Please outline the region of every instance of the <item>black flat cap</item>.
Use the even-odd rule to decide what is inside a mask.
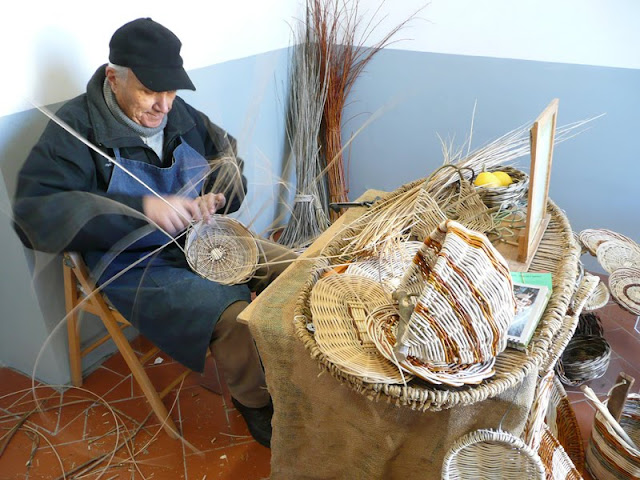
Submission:
[[[196,90],[194,86],[183,67],[183,61],[180,55],[181,43],[177,36],[167,28],[149,18],[139,18],[128,23],[119,28],[113,35],[109,44],[110,49],[109,61],[114,64],[130,68],[143,85],[153,91],[159,92],[183,89]]]

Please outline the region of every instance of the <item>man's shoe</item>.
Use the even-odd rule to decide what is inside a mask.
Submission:
[[[272,432],[271,421],[273,413],[273,405],[270,399],[268,406],[257,408],[252,408],[244,406],[234,398],[232,396],[232,402],[236,409],[240,412],[244,419],[253,438],[260,444],[270,449],[270,443]]]

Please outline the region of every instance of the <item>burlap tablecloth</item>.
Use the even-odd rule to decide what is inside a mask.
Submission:
[[[521,384],[496,397],[472,405],[435,412],[420,412],[383,401],[373,401],[342,384],[320,368],[295,334],[293,324],[294,308],[301,286],[307,278],[313,260],[301,260],[291,266],[259,296],[241,318],[248,321],[263,360],[269,389],[274,402],[273,433],[271,444],[271,479],[382,479],[407,478],[440,479],[443,457],[453,442],[468,432],[481,428],[502,429],[518,436],[522,433],[534,396],[537,372],[531,372]],[[307,250],[305,256],[313,258],[332,236],[331,228]],[[347,224],[363,212],[363,208],[353,208],[340,218]],[[378,192],[369,190],[362,198],[373,198]],[[340,227],[334,223],[333,231]]]

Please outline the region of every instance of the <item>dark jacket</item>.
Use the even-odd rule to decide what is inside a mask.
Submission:
[[[103,207],[118,204],[100,199],[108,198],[142,213],[142,197],[106,194],[113,168],[109,161],[51,121],[29,155],[19,174],[14,209],[16,230],[25,245],[36,250],[55,252],[65,249],[83,252],[91,250],[107,250],[123,236],[146,224],[144,220]],[[69,101],[59,109],[56,115],[81,136],[113,159],[113,147],[119,147],[123,157],[160,166],[169,166],[175,149],[182,139],[211,162],[225,155],[235,157],[242,172],[242,161],[236,157],[236,141],[202,114],[179,97],[175,98],[164,132],[164,158],[160,159],[132,130],[116,120],[106,107],[102,92],[106,66],[101,66],[88,83],[87,92]],[[236,211],[240,206],[246,192],[246,178],[242,176],[242,191],[223,191],[228,201],[225,213]],[[210,176],[207,185],[213,185],[215,174]],[[89,192],[80,196],[75,192]]]

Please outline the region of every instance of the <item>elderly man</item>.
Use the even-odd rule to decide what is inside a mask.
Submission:
[[[115,307],[157,346],[189,368],[201,372],[209,346],[224,375],[235,405],[244,417],[255,440],[268,447],[270,441],[272,406],[259,356],[248,328],[235,320],[250,300],[250,284],[220,285],[198,276],[189,269],[182,251],[166,233],[183,242],[181,234],[190,223],[213,214],[237,211],[244,197],[246,180],[242,174],[242,162],[236,158],[235,140],[175,94],[178,89],[196,89],[182,66],[181,42],[170,30],[148,18],[139,18],[117,29],[110,42],[109,64],[100,66],[88,83],[86,93],[69,101],[56,113],[60,119],[116,162],[117,166],[53,122],[49,124],[20,172],[14,209],[17,230],[26,245],[37,250],[67,249],[80,252]],[[259,269],[262,284],[279,273],[287,263],[277,262],[275,267]],[[291,261],[295,256],[280,250],[274,254]],[[65,240],[54,247],[52,231]],[[159,229],[152,231],[142,214]],[[226,166],[224,176],[216,167]]]

